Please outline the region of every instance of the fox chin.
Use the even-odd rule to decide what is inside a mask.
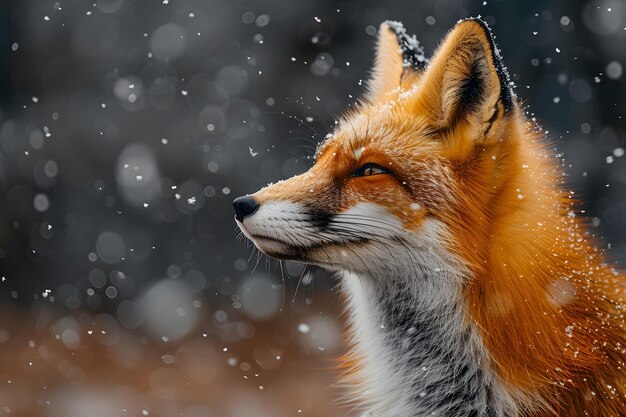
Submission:
[[[418,41],[399,22],[387,21],[380,25],[374,66],[365,96],[356,108],[349,111],[317,151],[314,165],[307,172],[233,200],[237,226],[262,252],[273,257],[311,263],[342,273],[350,321],[348,332],[351,348],[343,360],[343,380],[349,388],[349,399],[374,417],[457,416],[519,417],[523,416],[602,417],[626,417],[626,280],[623,273],[615,270],[587,232],[585,220],[578,217],[573,199],[561,186],[559,163],[525,115],[515,95],[490,30],[482,20],[473,18],[460,21],[446,36],[431,59],[426,56]]]

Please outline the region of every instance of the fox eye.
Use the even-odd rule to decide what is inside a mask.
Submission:
[[[372,163],[366,163],[353,172],[352,176],[357,177],[377,175],[389,173],[387,169],[379,165]]]

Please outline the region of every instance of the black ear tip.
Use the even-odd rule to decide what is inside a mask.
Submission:
[[[400,21],[388,20],[384,22],[395,35],[402,52],[404,67],[411,67],[418,71],[425,69],[429,63],[428,59],[425,55],[424,50],[420,43],[414,35],[409,35],[404,26]]]
[[[468,18],[462,19],[457,22],[457,26],[464,23],[465,22],[473,22],[479,25],[480,27],[484,32],[486,36],[489,40],[493,42],[494,36],[487,22],[480,17],[470,17]]]
[[[514,101],[514,94],[507,69],[504,65],[498,48],[495,43],[495,38],[488,24],[484,20],[479,17],[470,17],[458,21],[457,26],[465,22],[473,22],[478,24],[483,31],[488,42],[492,57],[493,62],[499,79],[501,90],[500,97],[506,113],[512,110]]]
[[[483,20],[480,16],[474,17],[472,17],[474,16],[462,19],[461,19],[456,23],[459,24],[467,21],[474,22],[475,22],[479,24],[484,28],[488,30],[489,30],[489,27],[485,20]]]

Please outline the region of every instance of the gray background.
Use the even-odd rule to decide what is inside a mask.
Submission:
[[[492,27],[520,98],[526,103],[529,117],[537,118],[562,160],[567,187],[576,191],[602,245],[612,244],[611,257],[625,262],[626,158],[619,157],[625,139],[623,66],[626,52],[626,4],[619,1],[495,1],[438,0],[373,2],[369,1],[170,0],[4,1],[0,7],[0,276],[0,302],[27,307],[43,302],[61,309],[111,312],[130,328],[139,324],[137,302],[119,308],[125,300],[137,300],[156,282],[180,281],[212,309],[234,314],[243,307],[252,323],[265,308],[270,316],[275,313],[274,289],[290,301],[301,269],[287,264],[285,291],[278,265],[261,258],[255,273],[251,272],[258,259],[244,242],[238,242],[231,206],[232,198],[307,169],[317,142],[326,135],[334,120],[363,90],[373,58],[374,30],[386,18],[402,20],[432,54],[435,45],[459,18],[481,15]],[[321,298],[309,300],[311,305],[330,294],[333,283],[324,273],[313,268],[305,283]],[[242,300],[242,285],[254,274],[262,276],[251,300]],[[163,303],[178,293],[166,285]],[[286,305],[297,310],[307,300]]]

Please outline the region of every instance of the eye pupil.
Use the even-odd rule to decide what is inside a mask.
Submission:
[[[389,173],[386,169],[380,166],[373,163],[367,163],[363,165],[351,175],[357,177],[362,176],[371,176]]]

